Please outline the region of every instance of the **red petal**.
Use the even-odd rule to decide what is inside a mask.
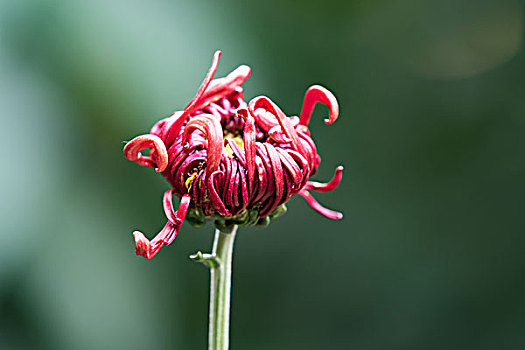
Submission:
[[[327,183],[321,183],[312,181],[308,181],[305,187],[305,190],[314,190],[318,192],[328,192],[334,190],[339,184],[342,178],[343,167],[342,166],[338,166],[335,171],[334,177]]]
[[[171,198],[173,189],[166,192],[165,193],[163,202],[165,211],[168,217],[168,221],[162,230],[157,234],[153,240],[149,241],[142,232],[136,230],[133,234],[136,246],[136,254],[142,256],[147,259],[153,258],[163,246],[171,244],[177,235],[185,218],[191,199],[191,197],[187,194],[182,197],[179,207],[176,213],[173,213],[172,200],[168,198]]]
[[[193,108],[193,110],[200,110],[210,103],[218,100],[236,91],[251,75],[251,68],[245,65],[241,65],[225,77],[213,80],[209,85],[205,92],[201,97],[198,102]]]
[[[315,199],[309,192],[305,190],[302,190],[298,193],[304,198],[305,198],[309,205],[315,210],[324,216],[331,219],[336,220],[340,220],[344,217],[342,213],[331,210],[324,207],[318,202]]]
[[[246,121],[244,127],[243,142],[244,140],[244,147],[246,158],[246,164],[248,175],[248,182],[251,194],[254,188],[255,164],[256,145],[255,124],[254,126],[255,121],[253,117],[249,115],[244,109],[243,114]]]
[[[272,114],[276,117],[285,135],[292,140],[292,145],[295,150],[304,155],[307,153],[304,148],[300,142],[299,142],[297,134],[295,130],[292,126],[289,119],[279,107],[268,98],[264,96],[260,96],[251,100],[249,104],[249,110],[252,115],[257,119],[255,111],[260,108],[263,108]]]
[[[190,134],[196,130],[203,132],[206,136],[208,145],[206,150],[207,154],[206,167],[206,182],[212,173],[218,170],[223,147],[223,131],[220,123],[213,115],[207,114],[201,114],[190,119],[185,128],[182,139],[182,143],[185,144],[189,139]]]
[[[166,136],[166,140],[174,140],[178,136],[181,129],[184,123],[189,116],[195,109],[211,82],[216,71],[218,66],[219,59],[222,53],[219,50],[215,52],[212,62],[212,64],[204,80],[200,86],[196,95],[188,104],[185,108],[182,114],[178,115],[176,120],[172,124],[169,129]]]
[[[210,195],[210,199],[215,208],[219,213],[220,214],[224,216],[230,216],[231,214],[226,208],[223,201],[222,200],[218,194],[215,188],[214,183],[215,177],[220,174],[225,175],[220,171],[215,171],[208,177],[207,184],[208,194]]]
[[[188,104],[184,110],[184,115],[189,115],[195,108],[199,101],[203,96],[205,94],[206,90],[210,84],[217,69],[220,56],[223,53],[219,50],[215,52],[212,62],[212,64],[209,70],[196,95]]]
[[[309,88],[305,94],[302,109],[300,115],[300,125],[308,126],[310,119],[312,113],[316,103],[322,103],[328,106],[329,112],[329,117],[323,121],[327,124],[332,124],[337,119],[339,112],[339,108],[337,100],[333,94],[327,89],[319,85],[314,85]]]
[[[133,161],[140,165],[145,166],[153,167],[157,172],[161,172],[165,170],[168,164],[168,155],[165,144],[158,136],[148,134],[139,136],[128,142],[124,148],[124,153],[125,157],[132,161]],[[139,152],[147,148],[151,148],[150,154],[146,157]]]

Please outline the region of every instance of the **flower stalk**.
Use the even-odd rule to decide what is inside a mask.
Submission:
[[[302,196],[313,209],[329,219],[342,220],[342,213],[325,208],[314,197],[311,192],[330,192],[341,183],[343,166],[337,167],[333,179],[326,183],[310,181],[311,176],[315,175],[321,160],[309,128],[312,113],[317,103],[329,107],[325,124],[333,124],[339,116],[339,106],[336,98],[330,91],[319,85],[312,86],[306,91],[300,115],[288,117],[269,97],[259,96],[248,102],[244,99],[242,84],[250,77],[251,69],[243,64],[224,78],[213,79],[222,52],[216,51],[210,68],[195,96],[184,108],[157,122],[147,134],[136,137],[124,146],[124,157],[142,166],[151,167],[164,176],[172,187],[163,196],[163,206],[167,220],[163,229],[151,240],[138,230],[133,233],[137,254],[147,259],[153,258],[161,249],[174,241],[185,219],[195,226],[201,226],[213,220],[216,228],[212,252],[208,254],[199,252],[189,257],[210,269],[209,350],[227,350],[229,345],[229,325],[233,245],[238,226],[266,226],[286,211],[285,203],[296,194]],[[181,198],[178,207],[174,206],[173,197]],[[148,155],[141,152],[150,149]]]
[[[227,350],[229,346],[229,334],[230,312],[232,264],[234,242],[237,229],[236,224],[230,232],[222,231],[216,228],[212,251],[212,254],[204,254],[200,251],[189,257],[195,261],[202,263],[210,269],[210,296],[209,319],[208,350]]]

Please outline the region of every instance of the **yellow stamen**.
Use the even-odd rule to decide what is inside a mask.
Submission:
[[[197,176],[197,173],[193,173],[186,179],[185,183],[185,187],[186,187],[188,191],[192,188],[191,187]]]
[[[228,138],[232,140],[238,145],[241,150],[244,150],[244,142],[241,136],[237,135],[235,135],[229,132],[225,132],[225,136],[224,134],[225,139]],[[233,151],[227,142],[226,145],[223,149],[223,154],[229,156],[233,155]]]

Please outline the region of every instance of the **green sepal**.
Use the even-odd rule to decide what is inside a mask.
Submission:
[[[201,208],[200,207],[196,207],[192,209],[189,209],[186,215],[186,219],[192,226],[199,227],[205,224],[206,222],[206,218],[203,213]]]
[[[227,219],[219,218],[215,220],[215,227],[219,230],[224,233],[231,233],[233,230],[235,226],[235,224],[229,219]]]
[[[261,218],[259,219],[256,225],[262,227],[267,227],[270,223],[271,220],[269,216],[265,216],[267,217]]]
[[[287,212],[287,208],[285,204],[282,204],[274,209],[269,215],[272,219],[278,218]]]
[[[253,209],[249,211],[249,216],[248,220],[246,224],[248,226],[255,226],[259,220],[259,211],[255,209]]]

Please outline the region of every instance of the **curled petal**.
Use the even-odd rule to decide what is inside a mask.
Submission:
[[[215,73],[218,67],[219,59],[222,53],[221,51],[217,50],[214,55],[211,66],[195,97],[190,101],[184,110],[184,115],[188,115],[195,110],[205,93],[212,80]]]
[[[140,165],[152,167],[158,172],[163,172],[166,168],[168,164],[168,155],[165,144],[158,136],[148,134],[139,136],[128,142],[124,148],[124,154],[126,158]],[[147,148],[151,148],[150,154],[146,157],[139,152]]]
[[[202,109],[211,102],[216,101],[236,91],[251,75],[251,68],[245,65],[241,65],[225,77],[213,80],[193,109],[194,110]]]
[[[249,116],[248,110],[244,107],[239,107],[236,112],[238,116],[242,118],[246,122]]]
[[[288,155],[289,155],[300,165],[302,173],[305,174],[309,174],[311,170],[311,168],[307,160],[298,152],[293,151],[291,150],[287,150]],[[300,185],[300,189],[306,185],[308,178],[307,176],[302,176],[302,181]]]
[[[253,191],[254,185],[255,168],[256,164],[255,162],[256,148],[256,141],[255,122],[254,118],[250,115],[244,109],[245,121],[243,139],[244,143],[244,147],[246,158],[246,165],[248,176],[248,182],[250,190],[250,194]]]
[[[236,184],[240,183],[239,182],[237,172],[238,174],[238,168],[239,166],[237,162],[232,160],[231,157],[228,157],[231,166],[230,175],[227,182],[224,185],[224,197],[226,205],[228,205],[232,208],[234,208],[236,204],[235,203],[234,193],[237,188]]]
[[[219,59],[222,53],[221,51],[217,50],[214,55],[211,66],[205,78],[200,86],[196,95],[187,105],[182,113],[178,114],[170,126],[167,132],[166,140],[174,140],[178,136],[181,129],[185,122],[192,112],[196,110],[197,104],[199,104],[206,90],[210,84],[217,69],[218,65]],[[172,116],[175,116],[176,111]]]
[[[176,111],[169,117],[162,120],[153,126],[149,133],[159,136],[162,140],[163,139],[167,149],[169,149],[176,140],[180,133],[181,128],[185,121],[185,117],[183,118],[183,111]]]
[[[189,194],[185,194],[181,199],[178,210],[175,214],[175,219],[173,223],[175,230],[174,230],[164,237],[163,236],[164,245],[168,245],[172,243],[176,237],[184,220],[190,204],[191,198]]]
[[[288,143],[292,142],[292,139],[291,139],[285,135],[284,134],[280,125],[275,125],[275,126],[271,128],[268,132],[269,136],[278,143]]]
[[[165,214],[169,221],[173,223],[173,224],[178,223],[180,223],[180,219],[178,218],[173,206],[173,193],[174,189],[172,189],[165,192],[163,198],[163,206],[165,213]]]
[[[318,192],[328,192],[334,190],[339,184],[342,178],[343,169],[345,169],[341,166],[338,166],[335,171],[334,177],[327,183],[321,183],[312,181],[308,181],[305,187],[305,190],[314,190]]]
[[[249,110],[251,114],[255,116],[255,111],[261,108],[266,111],[270,113],[274,117],[275,117],[279,124],[282,128],[284,133],[290,138],[296,132],[288,121],[286,116],[282,110],[272,101],[268,97],[264,96],[258,96],[251,100],[249,104]]]
[[[291,186],[290,190],[295,191],[299,190],[303,179],[302,173],[300,168],[291,156],[284,150],[280,148],[276,148],[276,151],[280,154],[280,158],[284,168],[289,172],[291,176],[291,180],[290,184]]]
[[[281,161],[281,158],[275,148],[271,145],[266,143],[265,146],[271,161],[272,169],[274,175],[275,187],[274,200],[272,203],[272,209],[277,206],[281,199],[283,194],[285,184],[284,183],[283,173],[283,169]],[[263,214],[260,215],[263,216]]]
[[[263,108],[256,108],[258,109],[253,109],[250,113],[252,114],[255,119],[257,126],[264,131],[268,132],[271,128],[278,124],[278,120],[277,119],[274,115]]]
[[[311,207],[319,213],[328,218],[335,220],[340,220],[344,217],[342,213],[331,210],[324,207],[318,202],[315,199],[308,191],[303,189],[299,193],[307,202]]]
[[[241,169],[239,170],[240,178],[240,182],[241,202],[238,211],[245,209],[248,204],[249,196],[249,186],[246,177],[245,171]]]
[[[273,196],[275,192],[275,188],[274,173],[272,169],[271,161],[264,143],[257,142],[256,147],[257,145],[256,153],[261,162],[258,164],[259,180],[261,186],[261,178],[263,183],[260,189],[264,189],[261,194],[263,196],[258,200],[263,204],[269,197]]]
[[[190,134],[196,130],[203,132],[208,141],[206,166],[207,168],[207,180],[210,175],[218,169],[223,147],[223,132],[220,123],[213,115],[207,114],[202,114],[190,119],[185,128],[182,139],[183,144],[188,142]]]
[[[208,192],[212,203],[219,214],[225,216],[230,216],[231,214],[226,208],[223,201],[222,200],[218,194],[215,188],[214,181],[216,176],[220,174],[221,175],[225,175],[220,171],[215,171],[208,177],[207,184]]]
[[[167,214],[170,210],[166,210],[167,204],[171,210],[168,216],[168,221],[162,230],[158,233],[156,237],[150,241],[146,238],[142,232],[136,230],[133,234],[136,246],[136,254],[142,256],[147,259],[150,259],[157,254],[160,249],[164,246],[172,243],[179,231],[186,215],[191,199],[191,197],[187,194],[182,197],[179,207],[176,213],[171,212],[173,211],[171,200],[167,200],[168,195],[171,197],[172,190],[165,192],[164,201],[165,210]]]
[[[193,181],[187,182],[190,176],[195,173],[200,174],[201,170],[202,170],[200,165],[205,163],[207,155],[205,150],[191,152],[181,151],[183,157],[181,162],[173,165],[170,163],[168,169],[171,176],[170,181],[174,187],[178,190],[179,195],[186,193],[188,189],[188,185],[191,185],[193,189],[197,183],[198,185],[198,177],[193,179]]]
[[[135,241],[136,249],[136,254],[145,258],[150,259],[154,257],[163,246],[163,241],[161,240],[154,241],[150,241],[146,238],[142,232],[138,231],[134,231],[133,236]],[[163,232],[170,229],[171,224],[167,223],[165,227],[161,231],[158,235],[163,234]]]
[[[264,96],[260,96],[251,100],[249,104],[249,111],[255,118],[257,114],[256,109],[263,108],[277,118],[278,122],[282,129],[284,135],[291,139],[293,148],[299,152],[304,155],[306,151],[298,139],[297,133],[284,113],[275,103],[268,98]]]
[[[299,124],[301,125],[308,126],[310,119],[312,113],[316,103],[323,103],[328,107],[329,111],[329,117],[323,121],[327,124],[332,124],[337,119],[339,112],[339,108],[337,100],[333,94],[327,89],[319,85],[314,85],[309,88],[305,94],[302,109],[300,115],[300,119]]]
[[[246,163],[245,154],[243,154],[239,146],[234,140],[227,136],[226,141],[228,145],[231,149],[236,158],[241,164],[245,169],[246,167]]]

